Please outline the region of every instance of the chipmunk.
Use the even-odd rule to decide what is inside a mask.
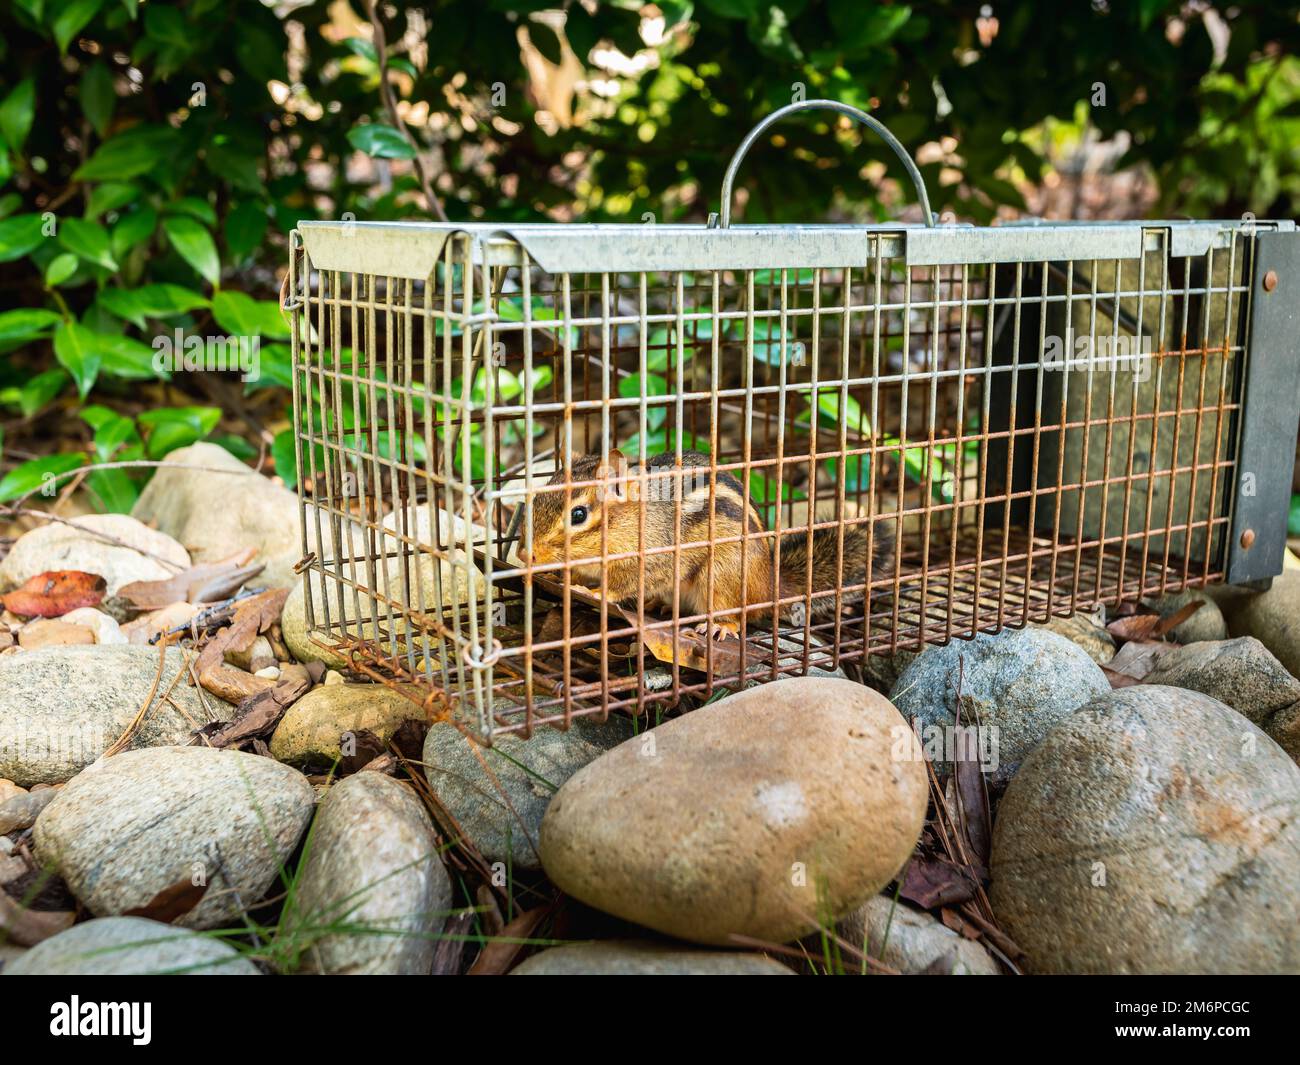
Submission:
[[[733,612],[699,624],[696,629],[715,638],[740,632],[740,613],[771,616],[771,607],[750,609],[751,604],[769,604],[775,601],[773,543],[737,478],[726,472],[716,473],[710,486],[710,456],[695,451],[683,451],[680,468],[673,452],[651,456],[640,473],[616,449],[606,456],[587,454],[572,462],[571,490],[537,492],[532,501],[532,538],[519,555],[526,566],[570,561],[571,580],[628,607],[642,601],[647,608],[671,611],[676,593],[680,616]],[[854,524],[843,527],[841,570],[839,529],[814,529],[811,542],[813,593],[866,582],[869,536],[866,525]],[[806,530],[784,533],[780,540],[780,598],[805,595],[810,541]],[[872,579],[892,573],[895,559],[893,528],[887,518],[876,521],[872,552]],[[811,601],[814,618],[834,616],[836,597],[826,596]],[[840,596],[841,606],[862,601],[863,591]],[[548,481],[549,487],[566,483],[563,469]],[[644,557],[644,589],[640,583],[639,564]],[[682,544],[680,551],[652,551]],[[708,543],[714,544],[710,568]]]

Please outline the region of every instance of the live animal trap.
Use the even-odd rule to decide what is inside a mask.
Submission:
[[[822,101],[784,108],[759,125],[736,153],[723,186],[723,216],[708,225],[528,225],[305,222],[295,236],[289,277],[308,628],[318,642],[347,651],[355,668],[455,714],[484,739],[612,709],[655,713],[754,681],[832,668],[873,655],[1224,580],[1255,583],[1280,572],[1300,395],[1300,240],[1291,221],[934,225],[916,165],[882,126],[855,109]],[[730,186],[745,151],[776,118],[815,105],[848,114],[885,136],[915,182],[926,222],[915,225],[729,225]]]

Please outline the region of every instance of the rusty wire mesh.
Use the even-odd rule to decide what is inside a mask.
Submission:
[[[1254,230],[1228,224],[1202,253],[1174,255],[1169,226],[1143,228],[1135,256],[910,264],[899,230],[862,230],[863,255],[851,265],[810,267],[774,259],[767,268],[623,270],[593,254],[591,271],[543,270],[523,242],[490,232],[449,231],[429,267],[377,273],[381,257],[359,256],[353,269],[337,240],[322,267],[296,237],[291,267],[295,328],[295,395],[309,629],[320,642],[349,651],[356,667],[459,714],[484,738],[616,708],[651,714],[756,680],[834,668],[869,656],[1220,580],[1233,490]],[[709,520],[664,541],[639,523],[637,538],[542,565],[519,552],[531,543],[537,499],[550,492],[571,502],[584,485],[571,472],[582,454],[606,455],[617,446],[628,459],[618,478],[649,477],[642,464],[662,452],[705,451]],[[630,564],[643,577],[655,558],[672,559],[677,583],[701,551],[706,574],[728,543],[775,545],[793,532],[835,541],[838,581],[815,587],[810,575],[731,612],[602,597],[588,575]],[[875,544],[892,531],[898,560],[845,582],[844,535],[856,527]],[[762,527],[719,519],[718,476],[738,479]],[[695,625],[728,619],[738,636],[714,640]]]

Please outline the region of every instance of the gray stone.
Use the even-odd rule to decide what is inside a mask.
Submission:
[[[956,692],[960,676],[962,699],[960,722],[963,728],[979,725],[990,746],[979,749],[993,754],[985,766],[996,784],[1010,779],[1025,756],[1037,745],[1050,728],[1091,697],[1111,690],[1102,669],[1074,642],[1040,627],[1001,631],[926,649],[899,679],[890,697],[905,718],[919,718],[924,726],[922,738],[941,771],[951,767],[944,755],[953,749],[957,738],[948,739],[956,719]]]
[[[254,582],[265,587],[290,587],[299,580],[292,568],[303,555],[300,527],[300,505],[294,493],[253,470],[219,445],[202,442],[170,452],[147,484],[132,509],[132,517],[151,523],[187,548],[195,564],[217,562],[244,548],[256,548],[256,561],[267,566]]]
[[[1145,679],[1147,683],[1191,689],[1212,697],[1236,710],[1262,729],[1296,760],[1300,759],[1300,684],[1260,642],[1251,636],[1232,640],[1192,643],[1163,655]]]
[[[161,655],[157,647],[122,645],[87,645],[43,648],[0,658],[0,775],[23,785],[64,782],[93,762],[126,731],[153,689]],[[132,749],[187,742],[195,728],[213,719],[226,720],[234,710],[228,704],[191,686],[182,651],[169,648],[152,704],[132,741]],[[169,692],[179,711],[163,698]]]
[[[683,947],[668,943],[633,940],[609,940],[569,944],[548,949],[532,956],[512,970],[511,975],[609,975],[613,976],[660,975],[795,975],[789,968],[777,961],[759,954]]]
[[[164,580],[190,566],[190,556],[173,538],[148,527],[135,518],[120,514],[88,514],[70,520],[76,525],[52,522],[37,527],[20,536],[0,563],[0,592],[22,585],[31,578],[47,571],[75,570],[96,574],[104,578],[107,585],[106,596],[114,596],[123,585],[138,581]],[[110,536],[126,545],[122,546],[100,538],[96,533]]]
[[[1193,602],[1202,602],[1201,607],[1187,619],[1174,628],[1170,634],[1179,643],[1187,644],[1197,642],[1224,640],[1228,634],[1226,621],[1217,602],[1202,589],[1186,589],[1180,592],[1143,600],[1144,604],[1156,610],[1163,617],[1169,617]]]
[[[376,772],[362,772],[331,785],[319,807],[301,871],[289,934],[307,943],[302,959],[305,971],[333,974],[428,974],[438,937],[451,904],[452,890],[428,813],[407,785]]]
[[[1285,570],[1275,578],[1266,592],[1221,598],[1220,604],[1226,615],[1230,634],[1235,637],[1254,636],[1274,655],[1293,676],[1300,677],[1300,570]]]
[[[541,821],[556,790],[576,772],[633,734],[630,719],[613,716],[604,724],[585,718],[575,720],[569,731],[541,726],[528,741],[509,735],[496,738],[491,748],[477,746],[450,723],[434,724],[427,735],[423,755],[428,782],[470,840],[489,861],[508,861],[516,868],[530,870],[541,868],[536,849]]]
[[[1277,973],[1300,970],[1300,789],[1300,769],[1277,745],[1238,713],[1206,695],[1178,688],[1146,684],[1115,690],[1084,705],[1055,727],[1026,759],[1000,805],[993,838],[991,900],[1000,925],[1027,954],[1032,971],[1054,973]]]
[[[996,962],[983,946],[956,933],[928,914],[911,909],[905,904],[877,894],[838,923],[839,936],[868,955],[905,974],[940,972],[947,975],[1000,975],[1000,970]],[[853,956],[845,956],[846,965],[854,965]]]
[[[97,918],[74,926],[25,951],[21,957],[4,965],[4,975],[259,975],[258,969],[232,946],[215,938],[144,918],[117,916]]]
[[[679,939],[734,947],[733,933],[783,943],[813,930],[821,912],[837,918],[857,907],[897,874],[917,843],[927,806],[928,788],[921,747],[892,704],[866,686],[831,678],[793,678],[751,688],[667,722],[615,748],[569,778],[551,802],[541,826],[540,849],[546,873],[560,889],[595,908]]]
[[[365,730],[373,733],[385,743],[407,719],[425,719],[421,705],[380,684],[334,684],[318,686],[296,701],[287,711],[271,737],[270,752],[276,759],[300,767],[329,769],[340,757],[343,736]]]
[[[869,655],[863,662],[864,679],[869,686],[887,696],[893,689],[902,673],[914,662],[921,652],[916,650],[900,650],[893,652],[885,652]]]
[[[201,874],[209,886],[198,905],[175,922],[190,928],[212,928],[233,922],[265,895],[306,827],[316,796],[302,774],[267,757],[201,747],[161,747],[114,755],[68,782],[38,819],[33,834],[39,856],[64,878],[74,895],[96,915],[114,915],[146,905],[162,890]]]
[[[0,835],[24,830],[32,826],[41,812],[58,793],[54,788],[48,788],[31,792],[25,792],[0,801]]]

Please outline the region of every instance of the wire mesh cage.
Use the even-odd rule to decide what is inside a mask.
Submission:
[[[722,216],[706,226],[303,223],[293,240],[289,304],[294,310],[294,399],[309,632],[365,673],[461,720],[482,739],[619,708],[650,715],[757,681],[839,667],[863,658],[1222,580],[1257,582],[1280,571],[1300,387],[1295,226],[1289,222],[1144,222],[1096,224],[934,225],[916,166],[875,120],[820,100],[775,112],[739,148],[724,183]],[[770,122],[808,106],[831,106],[882,132],[916,183],[925,221],[919,225],[730,226],[730,187],[745,152]]]

